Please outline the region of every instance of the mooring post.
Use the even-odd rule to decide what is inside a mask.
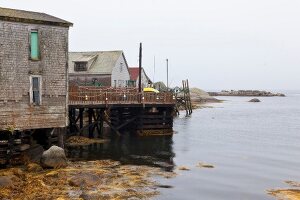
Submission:
[[[104,110],[101,109],[100,114],[101,115],[100,118],[100,131],[99,136],[100,134],[103,138],[103,130],[104,116]]]
[[[57,129],[58,142],[58,146],[62,148],[64,148],[64,143],[65,133],[65,129],[63,128],[57,128],[56,131]]]

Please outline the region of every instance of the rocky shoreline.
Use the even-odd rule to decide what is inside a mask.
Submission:
[[[112,199],[150,199],[159,194],[159,190],[160,184],[155,181],[152,177],[170,178],[175,177],[177,173],[164,171],[158,168],[145,166],[123,165],[118,161],[108,160],[96,160],[98,161],[74,162],[68,162],[67,167],[58,169],[43,169],[39,164],[31,163],[26,166],[22,166],[0,170],[0,199],[13,199],[17,200],[26,199],[42,199],[48,200],[52,199],[67,200],[78,200],[87,199],[91,200]]]
[[[274,97],[276,96],[281,97],[285,97],[285,94],[281,93],[274,93],[266,91],[256,90],[229,90],[231,91],[225,90],[220,91],[222,92],[209,92],[207,93],[211,96],[253,96],[270,97]]]

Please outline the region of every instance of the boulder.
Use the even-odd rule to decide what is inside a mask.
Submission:
[[[101,183],[101,179],[95,174],[90,173],[86,172],[85,173],[81,173],[77,175],[72,177],[69,181],[69,185],[71,186],[78,187],[94,187],[100,184]]]
[[[66,167],[67,165],[67,159],[65,154],[64,149],[61,148],[57,146],[53,146],[44,152],[41,158],[41,165],[46,168],[59,168]]]
[[[190,91],[191,101],[197,103],[216,103],[221,101],[217,99],[216,98],[211,96],[205,91],[198,88],[190,88]]]
[[[262,102],[258,99],[256,98],[252,98],[254,99],[249,100],[249,102]]]
[[[10,187],[14,186],[13,183],[13,179],[12,181],[13,177],[11,176],[0,176],[0,188],[3,187]]]

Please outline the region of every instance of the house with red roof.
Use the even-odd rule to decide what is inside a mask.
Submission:
[[[130,81],[132,86],[134,87],[138,87],[139,79],[139,67],[130,67],[129,69],[130,77]],[[144,69],[145,68],[142,68],[141,75],[142,79],[141,77],[141,81],[142,85],[141,83],[142,88],[147,87],[151,84],[152,84],[152,82],[149,77],[146,73]]]

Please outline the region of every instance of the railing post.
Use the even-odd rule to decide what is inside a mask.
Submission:
[[[108,100],[108,96],[106,91],[105,94],[105,102],[107,108]]]

